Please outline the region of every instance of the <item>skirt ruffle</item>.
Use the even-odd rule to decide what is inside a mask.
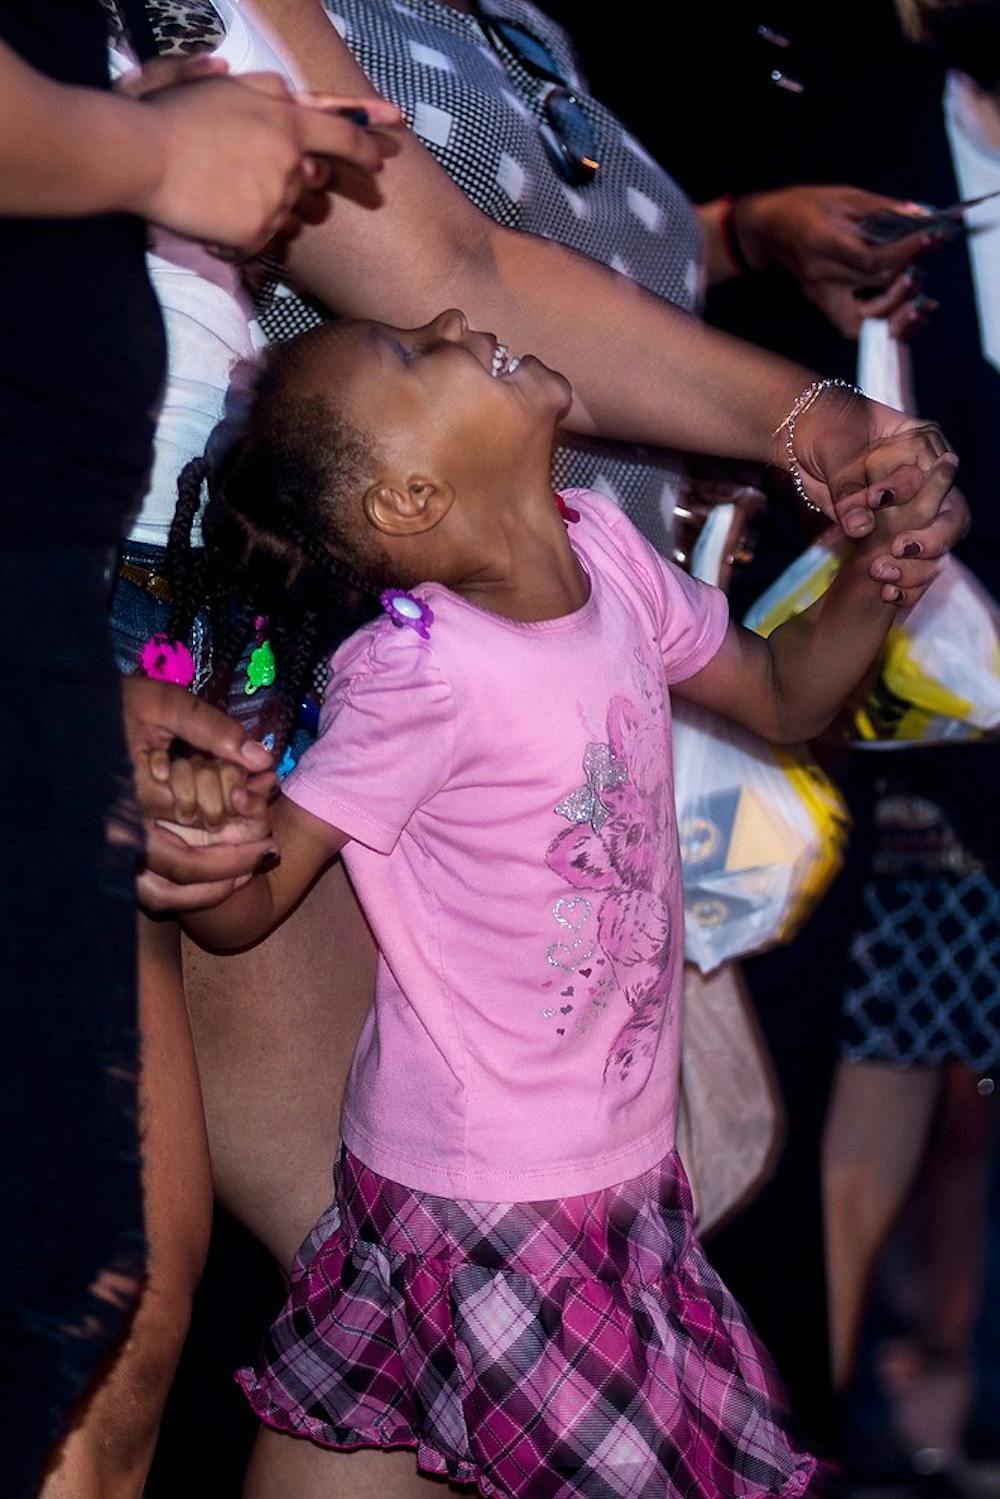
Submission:
[[[494,1204],[450,1201],[388,1182],[344,1151],[336,1173],[336,1198],[300,1251],[287,1304],[266,1339],[255,1367],[236,1375],[257,1415],[271,1427],[337,1449],[406,1447],[415,1450],[419,1468],[506,1499],[664,1499],[668,1496],[738,1499],[761,1495],[799,1496],[808,1492],[816,1464],[789,1441],[782,1428],[781,1395],[766,1356],[692,1236],[690,1191],[676,1154],[637,1179],[599,1192],[545,1203]]]

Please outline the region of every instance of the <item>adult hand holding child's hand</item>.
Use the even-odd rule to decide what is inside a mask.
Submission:
[[[225,713],[173,684],[133,675],[122,682],[126,740],[135,775],[138,798],[146,834],[146,867],[138,882],[139,898],[146,909],[157,912],[202,908],[227,898],[236,880],[252,874],[263,857],[274,851],[274,843],[259,821],[276,784],[272,756]],[[163,820],[219,829],[212,841],[187,839],[161,825]],[[203,753],[196,761],[170,758],[171,746],[178,740]]]
[[[177,796],[177,821],[158,817],[150,830],[160,849],[154,865],[150,862],[136,884],[140,904],[151,914],[176,914],[209,910],[249,883],[256,873],[278,859],[278,850],[271,835],[269,805],[275,779],[269,774],[250,778],[242,787],[235,784],[231,768],[198,756],[170,762],[184,786]],[[201,870],[202,880],[182,881],[176,876],[178,871]],[[213,878],[212,862],[241,872]]]
[[[901,591],[911,603],[930,581],[925,566],[944,557],[967,533],[971,518],[966,500],[953,486],[958,462],[939,426],[858,396],[848,388],[831,386],[804,412],[794,428],[794,455],[807,497],[856,541],[871,535],[876,529],[876,511],[889,504],[901,509],[890,545],[874,548],[869,575],[883,585],[883,598],[890,602],[893,587]],[[788,467],[784,442],[780,453]]]

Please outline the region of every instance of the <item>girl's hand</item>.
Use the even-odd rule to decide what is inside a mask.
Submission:
[[[248,783],[258,774],[268,775],[273,771],[274,757],[224,712],[178,686],[136,675],[124,678],[121,684],[126,741],[135,777],[141,812],[150,817],[173,815],[174,806],[168,775],[164,781],[162,767],[170,763],[166,753],[176,740],[251,773]],[[153,779],[150,769],[155,753],[161,751],[159,779]]]
[[[212,908],[246,885],[261,870],[270,867],[280,856],[271,832],[270,806],[275,778],[270,773],[252,778],[232,793],[244,808],[242,815],[232,815],[216,826],[202,826],[160,818],[146,823],[147,865],[136,884],[139,902],[151,914],[192,912]],[[213,810],[224,793],[218,785],[209,792],[208,801]],[[203,791],[211,784],[202,767],[194,781]],[[182,776],[183,786],[179,801],[185,801],[188,779]]]
[[[940,559],[965,536],[971,519],[965,498],[952,487],[958,460],[938,426],[832,386],[797,420],[794,444],[802,479],[809,497],[855,541],[869,536],[876,529],[875,512],[885,505],[902,506],[901,532],[894,537],[889,565],[907,556],[919,556],[924,562]],[[940,461],[946,457],[951,462],[937,472],[931,493],[936,496],[936,506],[909,510]],[[871,577],[883,580],[873,560]],[[912,544],[920,548],[918,554],[905,551]],[[779,433],[780,458],[786,458]]]
[[[883,601],[909,608],[922,596],[944,567],[947,550],[933,557],[924,556],[921,542],[914,537],[922,534],[921,523],[933,524],[940,515],[940,506],[944,497],[955,492],[951,489],[957,464],[953,455],[947,454],[927,473],[918,493],[907,505],[887,504],[877,512],[874,530],[858,546],[853,566],[863,567],[868,576],[881,584],[880,595]]]
[[[229,819],[246,816],[251,794],[247,769],[229,762],[199,754],[173,758],[167,749],[150,752],[148,766],[151,779],[169,794],[169,804],[162,807],[164,819],[184,825],[209,830],[221,828]],[[278,782],[273,772],[265,772],[254,778],[258,795],[270,795]]]

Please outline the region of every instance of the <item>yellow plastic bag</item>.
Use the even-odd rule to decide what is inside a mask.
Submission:
[[[869,742],[937,742],[976,739],[1000,726],[1000,608],[969,570],[951,557],[943,572],[914,607],[899,616],[888,637],[878,682],[865,701],[856,706],[852,720],[857,739]],[[827,589],[852,544],[831,530],[805,551],[754,604],[744,620],[748,627],[765,636],[787,619],[803,611]]]
[[[823,895],[841,865],[849,818],[839,793],[806,751],[774,748],[735,725],[681,701],[674,705],[675,792],[681,848],[685,917],[685,956],[707,975],[725,961],[792,938]]]

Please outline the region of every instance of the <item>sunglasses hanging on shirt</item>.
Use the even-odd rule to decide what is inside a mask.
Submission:
[[[542,100],[545,118],[539,125],[539,132],[547,152],[560,176],[570,185],[581,187],[592,183],[600,167],[595,131],[564,69],[548,45],[520,24],[485,12],[477,1],[473,0],[472,12],[490,46],[504,60],[509,55],[536,80],[548,86]]]

